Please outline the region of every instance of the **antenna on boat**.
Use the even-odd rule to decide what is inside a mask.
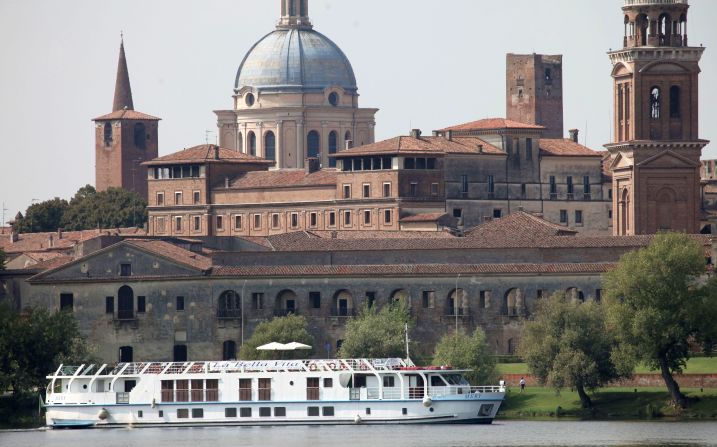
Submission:
[[[408,327],[408,323],[405,323],[404,332],[405,330],[405,339],[406,359],[406,363],[410,366],[415,366],[410,358],[409,347],[409,338]]]

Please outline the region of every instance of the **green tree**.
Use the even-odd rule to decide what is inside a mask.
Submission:
[[[520,351],[527,364],[530,371],[540,382],[559,390],[566,387],[575,388],[580,398],[583,409],[593,406],[587,391],[601,387],[613,380],[631,375],[633,365],[626,363],[616,363],[611,356],[617,344],[617,340],[612,333],[606,330],[606,321],[604,308],[593,301],[583,302],[566,298],[563,294],[556,294],[548,299],[539,302],[533,320],[526,322],[523,332]]]
[[[61,223],[63,216],[69,205],[65,199],[55,198],[54,199],[30,205],[27,209],[25,215],[20,219],[16,219],[13,225],[13,231],[20,233],[51,232],[56,230],[61,227]]]
[[[683,234],[666,233],[656,235],[649,247],[624,255],[615,269],[604,276],[604,287],[609,308],[609,321],[620,342],[620,358],[634,358],[659,371],[675,404],[685,408],[688,403],[673,375],[682,372],[690,355],[690,342],[696,340],[708,345],[715,340],[715,316],[717,312],[717,286],[714,279],[705,280],[705,260],[703,247],[692,238]]]
[[[409,323],[409,328],[413,325],[407,305],[402,300],[382,308],[379,312],[375,307],[364,306],[357,317],[348,322],[342,345],[338,355],[344,358],[378,358],[405,357],[405,325]]]
[[[240,349],[240,359],[246,360],[298,359],[311,357],[314,351],[313,347],[314,339],[308,329],[306,320],[303,316],[291,315],[284,317],[279,317],[259,324],[252,335],[243,345]],[[297,342],[312,346],[312,350],[280,351],[260,351],[255,348],[272,342],[284,343]]]
[[[91,360],[91,356],[72,314],[68,312],[57,312],[51,313],[43,309],[31,309],[22,314],[15,311],[7,305],[0,305],[0,377],[0,390],[5,390],[11,387],[14,395],[37,388],[44,389],[46,382],[45,377],[56,369],[60,363],[71,364],[81,364]]]
[[[5,265],[6,257],[4,252],[0,247],[0,271],[5,269]]]
[[[61,222],[63,228],[70,230],[86,230],[98,228],[142,227],[147,221],[147,201],[137,194],[120,188],[110,188],[105,191],[98,192],[90,185],[80,188],[71,200]]]
[[[463,332],[454,332],[443,336],[436,346],[434,360],[437,364],[450,365],[458,369],[471,369],[470,373],[464,374],[472,385],[480,385],[487,384],[496,380],[497,376],[494,359],[485,334],[481,328],[477,328],[471,337]]]

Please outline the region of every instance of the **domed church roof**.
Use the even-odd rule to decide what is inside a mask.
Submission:
[[[356,79],[351,65],[348,59],[338,46],[323,34],[313,30],[306,14],[309,2],[303,1],[299,15],[294,10],[288,11],[289,6],[282,8],[282,17],[276,30],[266,35],[252,47],[239,67],[235,84],[236,91],[248,86],[261,90],[290,91],[320,91],[331,86],[337,86],[349,91],[357,91]]]

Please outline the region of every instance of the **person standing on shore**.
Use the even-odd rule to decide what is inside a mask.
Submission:
[[[526,383],[526,382],[524,378],[525,377],[521,377],[520,382],[519,380],[520,389],[520,393],[523,393],[525,389]]]

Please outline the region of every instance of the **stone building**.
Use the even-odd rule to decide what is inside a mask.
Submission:
[[[305,158],[318,158],[325,167],[334,163],[328,156],[354,143],[360,145],[374,142],[375,109],[359,108],[357,82],[350,62],[338,46],[325,36],[313,29],[308,12],[308,0],[281,0],[281,17],[274,31],[265,36],[252,47],[241,62],[235,81],[233,109],[217,111],[220,146],[275,161],[277,168],[303,168]]]

